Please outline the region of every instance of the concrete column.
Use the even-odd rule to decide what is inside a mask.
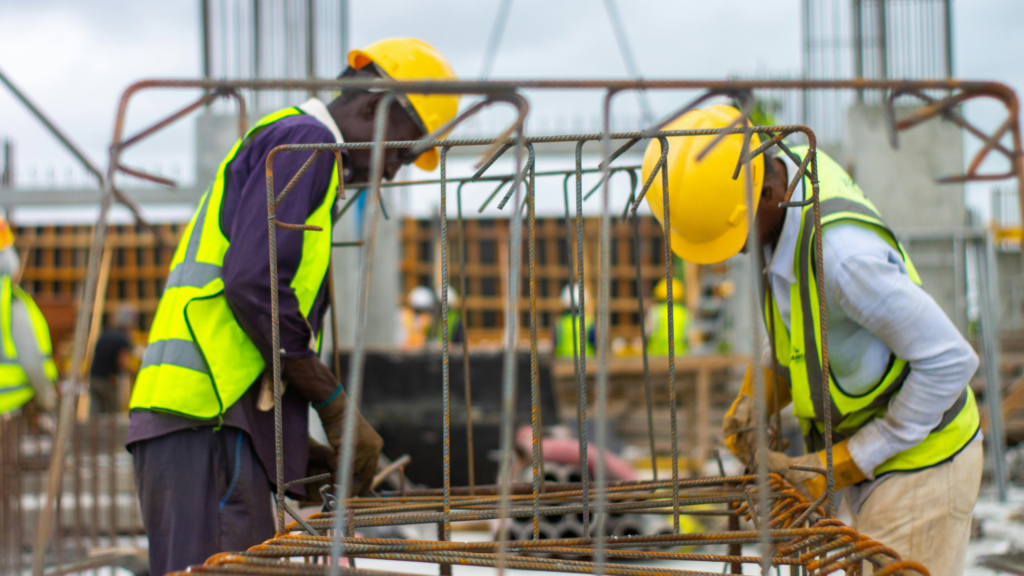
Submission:
[[[957,308],[958,292],[962,294],[964,279],[954,276],[955,258],[952,237],[923,240],[908,239],[922,232],[954,232],[967,224],[963,184],[936,184],[935,179],[941,176],[962,173],[964,167],[962,132],[953,124],[936,118],[898,134],[899,148],[894,150],[890,145],[885,111],[882,106],[858,104],[848,109],[847,134],[842,148],[845,158],[834,158],[849,170],[853,178],[880,212],[883,218],[897,234],[907,236],[906,247],[922,278],[924,287],[962,330],[967,326],[961,317],[964,307]],[[912,108],[896,108],[897,118],[908,114]]]

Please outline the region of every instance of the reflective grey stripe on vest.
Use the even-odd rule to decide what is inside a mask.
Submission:
[[[201,289],[214,280],[221,277],[222,270],[221,266],[202,262],[196,260],[207,213],[210,191],[203,198],[194,224],[191,231],[185,254],[182,261],[172,269],[168,277],[166,288],[192,287]]]
[[[968,393],[966,387],[951,408],[944,412],[939,424],[932,429],[930,433],[938,432],[944,429],[956,419],[965,407],[968,399]],[[823,434],[817,428],[812,426],[809,435],[804,436],[805,446],[806,450],[812,452],[817,452],[825,449]],[[838,443],[850,438],[851,434],[845,434],[837,431],[833,431],[833,443]]]
[[[4,394],[11,393],[24,389],[30,388],[30,384],[18,384],[20,385],[6,386],[0,386],[0,394]]]
[[[222,271],[222,267],[211,264],[192,261],[192,262],[182,261],[171,272],[168,277],[166,289],[184,287],[202,288],[211,282],[221,277]]]
[[[937,432],[942,430],[948,426],[958,416],[965,406],[968,400],[968,393],[966,387],[951,408],[944,413],[939,423],[931,432]]]
[[[803,312],[802,318],[804,333],[804,351],[809,389],[816,416],[823,420],[824,403],[823,398],[823,377],[817,345],[810,291],[812,286],[810,271],[811,259],[815,254],[810,240],[814,230],[814,208],[807,208],[804,214],[800,242],[797,249],[800,272],[799,290]],[[834,198],[819,202],[821,218],[841,212],[852,212],[883,222],[879,215],[864,205],[844,198]],[[842,422],[843,418],[835,402],[831,402],[832,421],[834,426]],[[902,384],[905,373],[892,386],[893,394]],[[817,273],[813,285],[816,291]],[[885,374],[879,382],[884,381]]]
[[[197,346],[191,340],[175,339],[153,341],[148,347],[143,358],[142,368],[157,365],[172,365],[189,369],[209,375],[208,367]]]

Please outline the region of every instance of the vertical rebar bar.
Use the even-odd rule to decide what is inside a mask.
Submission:
[[[762,574],[768,574],[771,564],[771,543],[768,531],[769,500],[768,489],[768,444],[767,431],[768,417],[766,406],[763,372],[760,366],[762,339],[757,322],[752,322],[751,370],[755,391],[756,447],[756,461],[757,511],[751,511],[760,534]],[[760,192],[756,198],[752,179],[751,167],[748,161],[743,163],[743,170],[748,236],[747,245],[750,256],[750,307],[751,311],[759,309],[757,290],[761,275],[758,265],[762,248],[760,242],[754,209]],[[746,158],[750,140],[750,133],[746,131],[740,153],[740,159]]]
[[[475,491],[475,474],[472,407],[471,396],[471,374],[468,337],[468,315],[466,307],[466,302],[468,295],[468,285],[466,271],[467,256],[466,235],[462,210],[461,183],[457,190],[457,210],[459,225],[460,264],[460,301],[462,332],[462,348],[466,410],[466,421],[468,482],[469,494],[473,495]]]
[[[88,420],[90,436],[90,454],[91,458],[90,467],[91,471],[90,476],[90,490],[93,495],[92,518],[90,529],[91,540],[94,547],[99,547],[100,508],[96,503],[97,500],[95,495],[99,493],[99,487],[98,483],[99,473],[99,430],[97,418],[93,417]]]
[[[531,421],[531,449],[533,481],[533,536],[535,540],[540,538],[540,493],[544,475],[541,452],[542,431],[540,393],[539,386],[537,349],[536,276],[536,261],[535,246],[536,242],[535,195],[535,165],[531,161],[527,187],[528,249],[529,290],[530,352]]]
[[[272,331],[271,354],[274,406],[275,456],[275,479],[277,520],[278,534],[283,532],[285,525],[285,487],[283,457],[283,438],[282,405],[283,385],[281,375],[281,361],[278,282],[275,201],[275,192],[272,179],[267,177],[267,200],[268,216],[267,220],[269,247],[269,274],[271,305]],[[272,170],[272,157],[268,156],[268,169]],[[343,501],[343,496],[339,496],[339,502]]]
[[[674,254],[671,247],[671,214],[668,172],[668,160],[669,144],[667,138],[661,135],[658,139],[661,149],[661,158],[659,165],[662,183],[662,204],[664,228],[663,232],[664,248],[667,313],[668,369],[668,381],[671,436],[673,494],[673,519],[674,533],[679,533],[680,527],[678,440],[677,395],[675,375],[674,322],[673,280],[674,274],[673,266]]]
[[[450,541],[451,452],[450,445],[451,406],[450,391],[449,327],[448,323],[449,315],[448,293],[449,277],[448,269],[447,202],[446,160],[449,147],[444,145],[440,152],[440,211],[441,227],[440,231],[441,263],[442,268],[440,281],[441,299],[441,327],[440,334],[442,341],[443,399],[444,422],[443,439],[444,488],[443,519],[439,526],[439,540]],[[439,563],[439,576],[452,576],[452,565],[448,563]]]
[[[640,334],[641,332],[641,348],[643,367],[645,400],[648,424],[648,430],[652,475],[653,480],[657,481],[658,476],[657,455],[655,444],[651,385],[649,369],[649,362],[647,346],[648,336],[646,332],[645,312],[644,305],[641,253],[641,240],[639,224],[639,215],[634,211],[632,215],[634,234],[634,255],[636,267],[636,279]],[[631,195],[631,203],[634,196]]]
[[[578,342],[578,391],[579,439],[581,482],[583,509],[583,534],[589,534],[590,518],[590,505],[587,416],[587,380],[586,365],[587,335],[586,328],[584,258],[583,237],[584,233],[582,179],[582,151],[583,141],[579,141],[575,149],[576,187],[576,217],[577,283],[576,299],[578,303],[577,309],[578,331],[575,337]]]
[[[0,416],[0,573],[7,573],[12,572],[10,564],[14,563],[14,554],[13,549],[10,545],[10,541],[12,530],[9,507],[14,500],[14,495],[10,489],[10,484],[13,477],[10,467],[9,449],[11,432],[9,424],[15,420]]]
[[[117,413],[111,413],[107,415],[108,427],[108,463],[109,468],[108,473],[108,491],[110,499],[109,522],[109,531],[110,545],[116,548],[117,534],[117,511],[116,507],[117,491],[117,479],[116,458],[118,450],[117,434],[118,430],[117,419]]]
[[[351,480],[355,442],[356,422],[359,416],[358,410],[361,394],[365,344],[363,336],[366,327],[368,302],[379,219],[378,199],[384,167],[384,143],[390,107],[396,100],[394,92],[387,92],[378,103],[375,118],[373,147],[371,157],[371,170],[369,194],[366,204],[363,231],[363,258],[360,275],[354,344],[350,357],[347,383],[349,400],[346,411],[337,479],[339,489],[337,497],[338,507],[335,518],[331,550],[330,576],[340,576],[340,559],[344,552],[342,537],[346,512],[345,502]]]
[[[444,495],[442,533],[439,538],[445,541],[450,540],[450,509],[451,477],[450,442],[450,404],[449,337],[448,320],[449,316],[448,295],[448,279],[447,194],[447,154],[450,146],[442,146],[440,153],[440,221],[441,274],[440,282],[441,330],[443,393],[444,428],[443,433],[443,453]]]
[[[944,15],[945,63],[945,70],[946,78],[953,78],[954,63],[953,59],[952,0],[943,0],[944,6]]]
[[[212,78],[211,53],[210,9],[209,0],[201,0],[200,5],[201,35],[202,33],[202,72],[204,78],[208,79]]]
[[[607,465],[606,460],[608,432],[607,413],[608,389],[608,368],[610,304],[609,296],[610,286],[610,160],[603,163],[603,177],[599,226],[598,298],[597,325],[597,362],[596,389],[597,403],[595,480],[596,484],[594,558],[596,574],[603,574],[605,558],[604,548],[607,528]],[[618,91],[608,89],[603,100],[602,119],[602,158],[609,158],[612,152],[610,130],[612,101]]]
[[[995,254],[992,230],[984,232],[984,238],[974,241],[980,305],[981,331],[985,368],[985,398],[989,414],[989,428],[987,432],[993,484],[999,501],[1005,503],[1007,498],[1006,466],[1004,456],[1005,435],[1003,425],[1002,396],[1002,385],[1000,371],[1000,344],[998,334],[997,287],[995,281]]]
[[[73,536],[75,543],[75,550],[76,560],[84,559],[84,548],[82,540],[82,495],[81,468],[82,434],[83,428],[81,424],[76,424],[72,447],[74,468],[73,472],[74,512],[74,531]]]
[[[498,576],[503,576],[507,560],[507,543],[511,487],[512,450],[514,442],[514,420],[516,404],[516,381],[518,357],[518,307],[521,243],[521,215],[522,200],[520,190],[521,179],[517,177],[512,183],[513,209],[510,214],[510,236],[508,257],[509,267],[509,285],[506,292],[505,341],[502,392],[502,415],[500,437],[500,454],[499,477],[500,482],[498,519],[500,523],[497,565]],[[520,120],[518,124],[515,149],[515,174],[520,174],[522,169],[522,153],[525,146],[524,122],[527,105],[525,100],[521,99],[518,103],[520,111]],[[533,156],[531,147],[530,161],[532,165]]]
[[[65,399],[60,405],[56,437],[53,441],[47,483],[47,497],[37,523],[32,569],[34,576],[43,576],[46,549],[52,535],[55,507],[62,479],[63,459],[73,427],[75,402],[71,400],[81,394],[83,378],[82,373],[87,334],[92,310],[91,304],[95,295],[99,268],[99,264],[108,231],[108,216],[114,195],[111,178],[118,163],[119,149],[116,144],[111,153],[110,171],[104,181],[104,189],[96,225],[93,230],[92,246],[75,326],[74,345],[72,350],[70,374],[68,378]]]

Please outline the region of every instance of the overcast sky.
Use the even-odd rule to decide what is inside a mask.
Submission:
[[[130,82],[147,77],[195,77],[200,75],[199,10],[197,0],[0,0],[0,68],[36,101],[99,165],[104,167],[118,96]],[[794,75],[800,72],[800,0],[619,0],[619,10],[641,72],[645,77],[706,78],[773,73]],[[531,77],[622,78],[627,74],[601,0],[514,0],[492,78]],[[351,45],[359,46],[387,36],[417,36],[435,45],[449,58],[460,77],[478,76],[499,0],[351,0]],[[1017,0],[954,0],[954,64],[957,77],[1000,80],[1024,90],[1024,3]],[[61,183],[73,163],[5,90],[0,88],[0,134],[16,141],[20,178],[45,181],[51,168]],[[193,170],[193,123],[189,120],[132,153],[135,164],[190,177]],[[599,94],[570,100],[567,96],[534,97],[533,113],[550,119],[598,111]],[[150,94],[133,102],[129,125],[139,127],[188,98],[181,94]],[[994,110],[972,105],[966,113],[983,124],[999,122]],[[679,99],[664,95],[654,98],[654,107],[661,112],[678,105]],[[626,114],[635,112],[635,98],[620,98],[618,106]]]

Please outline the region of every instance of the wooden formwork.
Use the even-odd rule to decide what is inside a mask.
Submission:
[[[468,292],[465,296],[468,319],[466,324],[469,340],[473,343],[500,345],[504,334],[505,287],[508,277],[507,253],[509,234],[508,219],[467,219],[465,223],[466,243],[466,269]],[[563,219],[537,217],[535,245],[538,325],[541,339],[549,338],[551,329],[563,310],[559,298],[562,289],[569,281],[569,252],[566,248],[566,227]],[[639,337],[642,318],[638,310],[633,228],[631,222],[618,220],[613,228],[611,266],[611,338],[621,337],[631,341]],[[440,272],[439,220],[405,219],[402,226],[401,237],[402,252],[400,267],[403,298],[416,286],[423,285],[438,289]],[[643,217],[640,222],[640,250],[642,283],[647,304],[655,282],[665,276],[662,230],[653,217]],[[461,284],[460,235],[457,221],[449,220],[449,284],[458,291]],[[597,270],[599,222],[597,218],[584,218],[584,269]],[[523,261],[519,308],[522,326],[529,326],[529,292],[527,228],[524,224]],[[597,277],[593,273],[585,275],[587,309],[596,304]],[[576,257],[575,226],[570,247],[573,265]],[[529,341],[529,331],[520,331],[522,341]]]

